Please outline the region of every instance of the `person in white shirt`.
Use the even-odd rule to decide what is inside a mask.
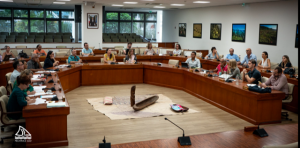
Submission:
[[[191,54],[191,58],[188,58],[186,61],[187,64],[188,62],[189,67],[194,68],[201,68],[200,64],[200,60],[196,58],[196,53],[194,50]]]
[[[271,67],[271,63],[269,58],[268,60],[268,54],[265,50],[262,54],[262,59],[258,65],[258,67],[263,68],[265,68],[270,69]]]
[[[147,48],[144,53],[144,55],[155,55],[156,54],[154,50],[153,48],[152,50],[152,43],[149,42]]]
[[[180,44],[176,44],[176,49],[173,51],[173,55],[177,55],[177,56],[181,54],[182,50],[181,52],[181,48]]]

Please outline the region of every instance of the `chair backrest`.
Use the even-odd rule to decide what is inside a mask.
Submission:
[[[5,39],[4,38],[0,38],[0,43],[5,43]]]
[[[80,56],[82,56],[82,52],[80,52]]]
[[[23,38],[18,38],[17,37],[16,42],[25,42],[25,39]]]
[[[293,98],[293,94],[294,84],[288,83],[288,87],[289,91],[288,89],[288,95],[287,99],[281,101],[284,103],[288,103],[292,102]]]
[[[62,41],[62,39],[58,39],[56,38],[55,37],[54,42],[59,43],[63,42]]]
[[[18,33],[16,32],[11,32],[10,35],[18,35]]]
[[[40,42],[38,43],[44,42],[43,38],[35,38],[35,42]]]
[[[33,43],[34,42],[34,38],[27,38],[26,41],[28,43]]]
[[[15,46],[15,48],[27,48],[27,46]]]
[[[55,55],[58,56],[67,56],[67,53],[65,52],[56,52]]]
[[[36,38],[40,38],[44,39],[44,35],[36,35]]]
[[[52,39],[54,37],[51,35],[45,35],[45,38],[48,38]]]
[[[277,63],[271,62],[271,69],[275,69],[278,65]]]
[[[71,53],[71,49],[59,49],[59,52],[64,52],[68,55],[72,54]]]
[[[70,43],[71,41],[71,39],[63,38],[63,42],[66,43]]]
[[[66,46],[56,46],[56,48],[66,48]]]
[[[293,66],[295,69],[295,73],[297,76],[298,72],[298,67],[294,66]]]
[[[22,51],[28,55],[28,56],[32,56],[33,49],[26,49]]]
[[[44,67],[44,62],[40,62],[41,66]]]
[[[13,54],[13,55],[17,56],[18,55],[18,51],[15,49],[11,49],[11,51]]]
[[[6,42],[15,42],[15,38],[6,38]]]
[[[168,64],[176,66],[178,66],[179,62],[179,60],[169,59],[169,60]]]
[[[144,53],[147,48],[145,47],[141,47],[139,48],[140,50],[140,54],[143,55],[144,55]]]
[[[68,59],[66,59],[66,63],[68,64]]]
[[[6,36],[7,35],[0,35],[0,38],[4,38],[5,40]]]
[[[53,41],[52,37],[51,39],[47,38],[46,37],[45,42],[52,43]]]
[[[5,87],[3,86],[1,86],[0,89],[0,97],[4,95],[7,95],[7,91]]]
[[[6,107],[8,103],[9,98],[8,97],[7,95],[4,95],[0,97],[0,106],[1,116],[1,120],[2,124],[8,123],[9,120],[6,113],[7,113],[7,111]]]
[[[100,61],[102,63],[104,63],[104,58],[101,58]]]
[[[11,38],[15,39],[16,36],[14,35],[10,35],[5,38]]]
[[[1,32],[0,34],[3,35],[4,35],[8,36],[9,34],[9,32]]]
[[[264,83],[270,78],[268,78],[263,76],[262,78],[261,76],[261,82]]]

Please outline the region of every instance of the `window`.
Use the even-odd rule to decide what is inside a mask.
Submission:
[[[74,19],[74,11],[62,11],[62,19]]]
[[[11,20],[0,20],[0,32],[11,32]]]
[[[106,22],[106,31],[104,32],[109,33],[118,33],[118,22]]]
[[[144,22],[133,22],[133,24],[132,33],[136,33],[138,35],[144,36]]]
[[[24,18],[28,18],[28,10],[14,10],[14,17]]]
[[[146,20],[149,21],[156,21],[157,19],[157,14],[146,14]]]
[[[44,18],[44,10],[30,10],[30,18]]]
[[[65,21],[61,21],[61,32],[64,33],[70,33],[74,32],[75,34],[75,30],[74,21],[67,21],[63,20]]]
[[[30,32],[44,32],[44,20],[30,20]]]
[[[58,33],[59,31],[59,21],[47,21],[47,34],[49,32],[54,33]]]
[[[133,20],[144,20],[144,13],[133,13]]]
[[[120,22],[120,33],[131,33],[131,22]]]
[[[156,23],[146,23],[146,33],[145,37],[148,39],[156,39]]]
[[[11,17],[11,9],[0,9],[0,17]]]
[[[59,11],[53,11],[49,10],[47,11],[46,12],[46,18],[60,18],[59,15]]]
[[[26,19],[14,19],[14,32],[28,32],[28,20]]]
[[[131,21],[131,13],[120,13],[120,20],[127,20]]]
[[[109,12],[107,13],[106,14],[106,19],[109,20],[118,20],[118,13],[116,12]]]

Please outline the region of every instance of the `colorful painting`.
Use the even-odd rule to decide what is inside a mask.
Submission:
[[[295,44],[295,48],[298,48],[298,25],[297,23],[296,30],[296,35]]]
[[[260,24],[259,31],[259,44],[261,44],[276,45],[277,43],[277,36],[278,28],[278,24]]]
[[[246,26],[246,24],[232,24],[232,41],[243,42],[245,42]]]
[[[179,23],[179,36],[182,37],[186,37],[186,23]]]
[[[87,13],[87,29],[98,29],[99,25],[99,20],[98,22],[99,18],[98,20],[99,16],[98,18],[99,14],[97,13]]]
[[[194,23],[193,26],[193,38],[202,38],[202,23]]]
[[[213,23],[211,24],[210,33],[210,39],[222,40],[221,39],[221,26],[223,26],[219,23]]]

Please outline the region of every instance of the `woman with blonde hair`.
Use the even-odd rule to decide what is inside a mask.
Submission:
[[[235,59],[230,59],[229,61],[228,68],[229,74],[232,75],[232,78],[236,78],[238,76],[239,79],[241,79],[240,72],[239,68],[237,67],[237,63]]]
[[[152,50],[152,43],[149,42],[147,48],[144,53],[144,55],[155,55],[156,54],[154,50],[153,48]]]
[[[33,72],[29,69],[25,69],[25,70],[21,72],[21,74],[17,77],[22,77],[27,76],[30,80],[31,81],[32,76],[33,78]],[[26,96],[29,95],[33,95],[37,92],[35,92],[33,87],[29,84],[28,88],[24,89],[23,91]],[[18,87],[17,81],[15,81],[13,85],[13,89],[16,89],[14,88]]]
[[[281,69],[282,67],[283,72],[286,68],[291,68],[292,66],[292,65],[288,56],[286,55],[285,54],[282,58],[282,62],[278,65]]]
[[[137,59],[134,53],[134,49],[129,49],[128,54],[129,55],[126,55],[125,61],[129,63],[134,63],[138,60]]]

